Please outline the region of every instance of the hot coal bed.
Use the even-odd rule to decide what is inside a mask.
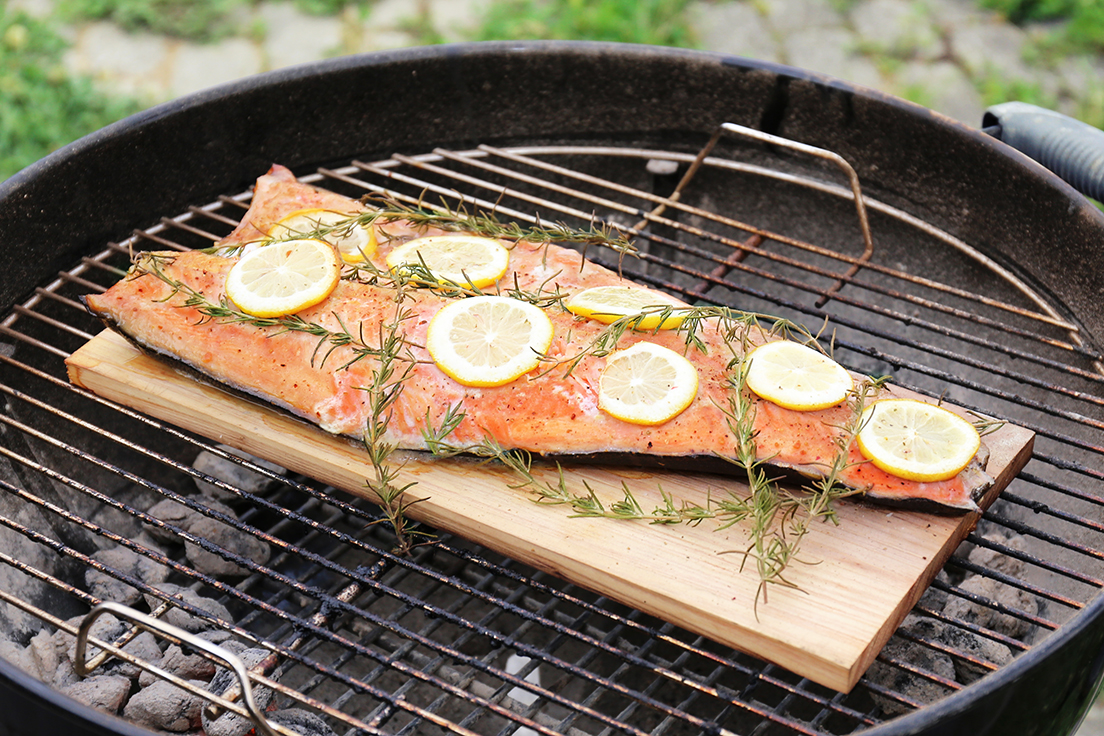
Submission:
[[[473,733],[803,734],[1070,733],[1101,674],[1104,503],[1101,338],[1104,333],[1104,217],[1063,182],[991,138],[913,106],[795,70],[688,52],[586,44],[490,44],[358,57],[269,75],[162,107],[66,148],[0,187],[0,231],[14,258],[0,285],[8,312],[3,324],[0,536],[1,732],[174,733]],[[685,298],[777,315],[829,330],[844,365],[1035,430],[1034,455],[939,574],[855,689],[840,693],[491,552],[475,541],[439,534],[406,555],[374,505],[70,386],[62,362],[99,329],[77,300],[118,280],[135,250],[205,247],[234,228],[248,205],[247,185],[274,161],[291,166],[314,184],[356,197],[381,190],[413,202],[427,197],[525,222],[536,218],[637,229],[641,257],[623,265],[629,277]],[[669,196],[724,121],[833,151],[856,168],[866,202],[873,250],[868,252],[847,180],[836,167],[775,143],[726,134],[663,216],[645,217]],[[76,673],[78,627],[106,600],[186,631],[187,638],[138,626],[115,608],[91,622],[87,674]],[[235,656],[252,672],[250,692],[262,719],[247,719],[239,676],[205,649],[210,643]],[[616,267],[616,255],[595,251],[595,260]],[[325,98],[331,114],[310,117]]]

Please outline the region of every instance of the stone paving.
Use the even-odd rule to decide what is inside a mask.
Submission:
[[[991,101],[1011,100],[1019,89],[1030,89],[1055,108],[1083,119],[1090,110],[1104,118],[1104,55],[1068,56],[1044,61],[1039,44],[1052,29],[1042,26],[1024,29],[1009,24],[995,14],[978,9],[974,0],[693,0],[689,14],[700,48],[802,67],[911,99],[973,126],[979,126],[986,102],[980,89],[996,89]],[[332,18],[305,15],[288,0],[264,1],[244,10],[234,23],[244,33],[213,44],[201,44],[144,33],[128,33],[105,21],[61,26],[61,33],[72,43],[64,61],[69,71],[91,76],[107,90],[138,97],[151,105],[256,73],[335,56],[416,45],[430,38],[451,41],[467,41],[491,0],[379,0]],[[1076,736],[1104,736],[1104,699],[1091,712]],[[53,11],[53,0],[8,0],[8,6],[42,18]]]

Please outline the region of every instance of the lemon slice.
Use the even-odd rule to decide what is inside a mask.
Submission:
[[[952,478],[964,469],[980,448],[980,436],[973,425],[961,417],[942,407],[911,399],[888,399],[875,402],[864,411],[860,430],[856,438],[860,452],[876,466],[890,474],[909,480],[922,481],[937,481]]]
[[[309,236],[322,229],[335,228],[327,233],[319,235],[322,239],[337,247],[342,260],[350,264],[362,262],[374,255],[378,245],[374,229],[355,222],[356,216],[329,210],[315,208],[293,212],[282,219],[270,229],[269,236],[280,239]]]
[[[689,406],[697,394],[698,384],[697,370],[686,358],[671,349],[648,342],[641,342],[610,355],[600,377],[599,388],[599,408],[619,419],[639,425],[658,425],[675,417]]]
[[[504,385],[527,373],[539,364],[541,355],[549,349],[553,335],[553,325],[544,311],[530,303],[502,296],[480,296],[455,301],[438,311],[428,325],[427,347],[433,360],[451,378],[466,386],[487,387]]]
[[[239,309],[255,317],[268,318],[292,314],[319,303],[330,295],[339,282],[341,267],[333,246],[322,241],[302,239],[279,242],[254,250],[243,256],[229,271],[225,286],[227,296]]]
[[[406,242],[390,252],[385,260],[389,268],[394,269],[404,265],[417,266],[423,263],[439,280],[480,288],[492,285],[505,273],[509,262],[509,251],[496,240],[477,236],[458,234],[422,237]]]
[[[687,306],[665,294],[640,287],[611,285],[588,288],[576,293],[565,301],[564,306],[574,314],[608,324],[626,316],[655,311],[642,318],[636,326],[639,330],[670,329],[677,328],[683,321],[684,317],[676,313],[667,315],[666,319],[656,310],[666,307],[678,309]]]
[[[748,388],[762,398],[789,409],[808,411],[828,408],[842,403],[853,388],[853,379],[846,369],[819,351],[797,342],[783,340],[766,343],[756,348],[748,355],[749,365],[746,378]]]

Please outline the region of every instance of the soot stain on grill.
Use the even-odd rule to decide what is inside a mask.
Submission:
[[[774,135],[779,133],[789,105],[789,90],[790,78],[784,75],[778,75],[773,90],[761,112],[759,119],[759,130]]]

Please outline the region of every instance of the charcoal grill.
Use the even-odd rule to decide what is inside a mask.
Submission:
[[[136,608],[147,613],[167,597],[139,579],[92,556],[107,545],[128,547],[168,572],[171,580],[222,602],[231,618],[212,625],[273,654],[251,677],[281,701],[317,712],[338,733],[937,734],[1067,734],[1078,723],[1104,667],[1104,472],[1104,372],[1104,216],[1060,179],[994,139],[916,106],[799,70],[709,54],[609,45],[528,43],[441,47],[342,59],[265,75],[156,108],[71,145],[0,186],[0,233],[10,256],[0,287],[7,314],[3,323],[0,503],[0,631],[23,644],[39,629],[67,629],[98,603],[83,582],[93,568],[148,596]],[[357,498],[234,456],[213,442],[72,388],[62,361],[98,329],[76,300],[119,279],[132,250],[203,247],[233,229],[248,205],[250,182],[274,161],[290,166],[311,183],[355,196],[372,193],[494,211],[503,219],[607,223],[636,233],[641,255],[622,264],[628,276],[687,298],[784,316],[834,335],[836,356],[849,367],[1030,428],[1039,434],[1033,457],[959,549],[914,612],[947,628],[1006,646],[1014,658],[1002,665],[919,628],[901,629],[857,688],[841,694],[495,554],[474,541],[444,535],[402,557],[375,507]],[[149,733],[146,729],[86,707],[0,658],[0,733]],[[273,554],[261,564],[150,516],[148,504],[166,497],[267,543]],[[244,491],[195,468],[200,452],[236,463],[271,481],[266,490]],[[197,571],[181,551],[185,540],[246,568],[232,580]],[[966,686],[932,660],[970,665],[986,675]],[[866,209],[859,208],[835,155],[854,167]],[[233,514],[196,492],[196,480],[220,487]],[[169,536],[163,552],[138,533],[152,526]],[[1018,634],[1003,633],[984,613],[1016,622]],[[972,614],[948,615],[946,600],[961,601]],[[726,121],[769,134],[748,138]],[[832,153],[828,161],[786,141]],[[197,606],[178,599],[173,605],[195,615]],[[985,580],[985,595],[965,583]]]

